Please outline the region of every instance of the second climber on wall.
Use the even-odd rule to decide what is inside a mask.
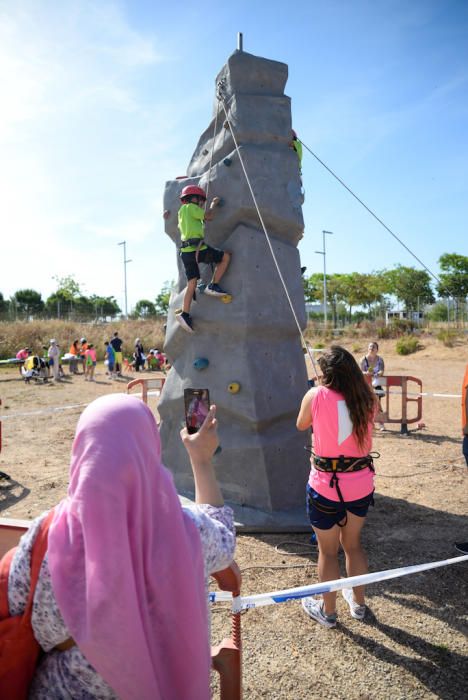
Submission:
[[[190,312],[191,304],[196,291],[197,282],[200,277],[199,263],[212,264],[216,265],[211,283],[205,288],[204,293],[213,296],[223,296],[227,294],[219,285],[220,281],[227,269],[230,261],[230,254],[224,251],[207,245],[204,240],[204,222],[212,220],[214,215],[214,210],[220,201],[220,197],[214,197],[207,212],[203,207],[206,201],[206,195],[204,190],[197,186],[185,186],[182,191],[180,197],[182,204],[178,213],[178,225],[181,236],[180,255],[187,279],[187,285],[184,296],[182,310],[176,314],[176,318],[180,325],[189,333],[194,333],[193,322]]]

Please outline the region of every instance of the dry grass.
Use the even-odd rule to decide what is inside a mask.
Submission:
[[[98,359],[104,359],[104,341],[110,340],[114,331],[118,331],[120,336],[124,341],[124,353],[132,354],[135,338],[140,337],[145,348],[158,347],[162,348],[164,341],[163,320],[130,320],[113,323],[80,323],[57,320],[39,320],[30,322],[0,322],[0,358],[4,359],[14,357],[19,349],[25,347],[30,347],[34,353],[42,354],[44,345],[48,347],[50,338],[56,338],[63,352],[67,352],[74,339],[84,337],[94,344],[98,352]]]

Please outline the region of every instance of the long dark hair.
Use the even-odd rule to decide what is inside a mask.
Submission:
[[[353,426],[353,431],[360,448],[365,445],[368,433],[368,425],[372,420],[375,407],[375,396],[366,381],[354,357],[347,350],[340,346],[334,345],[319,358],[318,362],[323,374],[322,385],[342,394],[345,400]]]

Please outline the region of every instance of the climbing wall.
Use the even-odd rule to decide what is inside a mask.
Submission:
[[[167,182],[164,197],[166,232],[178,247],[181,241],[176,222],[181,188],[192,183],[209,191],[209,199],[216,195],[222,198],[222,205],[215,210],[215,219],[205,225],[206,242],[233,253],[230,267],[220,283],[232,296],[231,303],[201,294],[191,308],[196,334],[187,334],[175,320],[174,311],[181,307],[186,280],[183,267],[178,258],[179,280],[176,292],[171,297],[165,347],[172,364],[159,406],[164,462],[173,472],[180,492],[193,493],[193,480],[188,459],[178,435],[184,417],[183,388],[209,388],[211,401],[217,405],[222,451],[215,457],[216,471],[227,501],[268,511],[288,510],[301,505],[308,471],[305,435],[296,432],[295,419],[308,383],[299,333],[259,220],[221,103],[215,98],[212,122],[201,136],[187,170],[187,177]],[[291,136],[291,101],[284,93],[288,72],[287,65],[236,50],[216,78],[239,149],[299,322],[304,329],[306,318],[298,246],[303,233],[301,182],[297,156],[289,147]],[[201,265],[204,281],[210,281],[211,268]],[[211,155],[213,163],[208,183]]]

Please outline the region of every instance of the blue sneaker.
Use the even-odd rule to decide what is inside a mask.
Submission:
[[[219,285],[215,283],[211,283],[205,288],[204,293],[208,295],[215,296],[224,296],[228,294],[227,292],[222,289]]]
[[[189,313],[185,312],[180,313],[175,315],[176,320],[180,324],[183,329],[189,333],[194,333],[193,326],[193,322],[191,317]]]

